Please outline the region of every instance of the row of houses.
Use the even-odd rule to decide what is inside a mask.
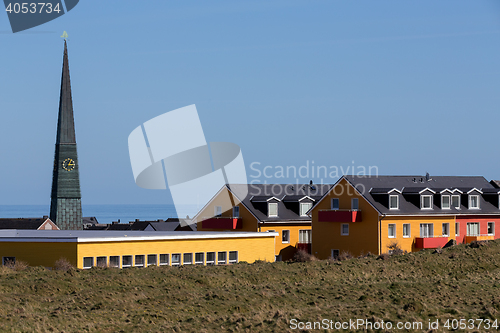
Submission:
[[[289,260],[300,248],[322,259],[334,257],[345,251],[357,256],[368,253],[379,254],[390,252],[395,244],[409,252],[441,247],[452,241],[459,243],[467,243],[477,240],[491,240],[500,238],[500,187],[497,181],[488,182],[484,177],[476,176],[469,177],[447,176],[431,177],[427,176],[343,176],[334,185],[301,184],[269,184],[229,185],[222,188],[193,219],[198,231],[244,231],[263,232],[270,231],[278,233],[275,250],[276,260]],[[244,198],[238,198],[237,193],[241,192],[240,186],[248,186],[248,195]],[[228,202],[235,203],[231,207]]]

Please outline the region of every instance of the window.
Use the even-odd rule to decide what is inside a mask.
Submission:
[[[237,263],[238,261],[238,252],[236,251],[230,251],[229,254],[229,261],[230,265],[232,263]]]
[[[390,195],[389,198],[389,209],[399,209],[399,196],[397,195]]]
[[[487,227],[487,231],[488,235],[494,235],[495,233],[495,223],[493,222],[488,222]]]
[[[216,217],[220,217],[222,214],[222,207],[220,206],[215,206],[214,210],[214,214]]]
[[[288,230],[282,230],[282,243],[289,243],[290,241],[290,231]]]
[[[239,218],[239,208],[240,208],[239,206],[235,206],[234,208],[233,206],[233,217],[235,218]]]
[[[135,266],[138,267],[144,267],[145,265],[145,256],[143,255],[135,255]]]
[[[155,254],[149,254],[147,257],[147,266],[156,266],[157,264],[157,255]]]
[[[193,263],[192,258],[193,257],[192,253],[184,253],[183,256],[183,265],[191,265]]]
[[[394,224],[389,224],[388,227],[388,237],[391,238],[395,238],[396,236],[396,225]]]
[[[337,259],[339,256],[339,250],[337,249],[331,249],[331,258],[333,259]]]
[[[215,265],[215,252],[207,252],[206,255],[206,265]]]
[[[204,253],[202,252],[198,253],[195,253],[195,264],[198,265],[203,265],[204,263]]]
[[[7,266],[11,266],[15,264],[16,260],[16,258],[14,257],[3,257],[3,261],[2,261],[4,266],[7,265]]]
[[[449,229],[449,223],[443,223],[442,226],[442,236],[449,237],[450,234]]]
[[[177,266],[181,264],[181,255],[179,254],[172,254],[172,266]]]
[[[92,257],[84,257],[83,260],[83,267],[84,269],[88,269],[92,267],[93,266],[94,258]]]
[[[421,198],[421,209],[432,209],[432,195],[422,195]]]
[[[312,203],[300,203],[300,216],[307,216],[307,214],[306,214],[312,206]]]
[[[448,195],[442,195],[441,200],[441,208],[444,209],[449,209],[451,208],[450,201],[450,196]]]
[[[331,201],[331,209],[334,210],[339,210],[339,198],[332,198]]]
[[[299,243],[302,244],[309,244],[312,242],[311,235],[312,234],[311,230],[299,230]]]
[[[124,255],[126,256],[122,256],[122,268],[132,267],[132,256],[130,255]]]
[[[159,265],[161,266],[165,265],[169,265],[169,254],[160,254],[160,260]]]
[[[459,222],[455,223],[455,236],[459,236],[460,232],[459,223],[457,223]]]
[[[405,238],[409,238],[411,235],[411,225],[409,224],[403,224],[403,237]]]
[[[420,237],[423,238],[431,238],[434,236],[433,229],[433,224],[431,223],[422,223],[424,224],[420,224]]]
[[[341,235],[346,236],[344,235],[349,235],[349,224],[341,224]]]
[[[469,195],[469,209],[479,209],[479,196],[477,195]]]
[[[96,258],[96,266],[99,267],[107,267],[107,257],[105,256],[100,256]]]
[[[480,234],[479,224],[478,222],[474,222],[472,223],[467,223],[467,236],[479,236]]]
[[[120,256],[110,256],[109,259],[109,266],[112,267],[118,267],[119,269],[120,261]]]
[[[226,264],[226,254],[227,256],[226,252],[218,252],[217,263],[218,265],[225,264]]]
[[[358,208],[359,200],[357,198],[353,198],[351,202],[351,210],[358,210]]]
[[[452,203],[452,207],[456,209],[460,209],[460,196],[458,195],[452,195],[451,197]]]
[[[278,204],[276,203],[268,203],[268,216],[271,217],[277,217],[278,215]]]

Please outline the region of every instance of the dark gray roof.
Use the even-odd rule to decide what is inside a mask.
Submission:
[[[229,186],[235,194],[246,192],[241,188],[248,187],[248,195],[244,198],[239,198],[243,203],[260,222],[306,222],[312,220],[307,216],[300,216],[300,204],[299,200],[305,196],[309,196],[315,200],[313,204],[317,203],[322,196],[330,189],[332,185],[306,184],[253,184],[249,185],[243,184],[233,184]],[[267,208],[268,210],[267,199],[273,197],[283,200],[278,202],[278,217],[268,217]],[[254,200],[257,196],[258,200]],[[292,198],[295,200],[288,200]]]
[[[180,222],[177,222],[174,221],[170,222],[150,222],[150,225],[157,231],[174,231],[180,226]]]
[[[373,177],[344,176],[380,213],[390,215],[429,215],[450,214],[457,215],[500,214],[500,209],[494,204],[494,200],[485,200],[484,194],[480,196],[480,209],[468,209],[467,205],[466,194],[469,190],[475,188],[481,191],[485,191],[489,193],[494,187],[482,176],[432,176],[428,182],[425,176],[371,176]],[[460,209],[441,209],[439,205],[440,199],[439,192],[444,189],[459,189],[463,192]],[[393,188],[397,189],[403,193],[400,197],[399,210],[389,210],[387,197],[380,193],[370,191],[370,189]],[[420,203],[418,193],[426,188],[436,192],[434,196],[433,209],[425,210],[420,209]]]
[[[29,230],[37,230],[49,217],[44,217],[42,218],[0,218],[0,229],[8,229]]]

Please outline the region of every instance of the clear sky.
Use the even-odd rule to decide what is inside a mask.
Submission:
[[[441,0],[387,1],[283,0],[221,1],[125,0],[84,1],[64,16],[28,31],[12,34],[6,13],[0,15],[0,204],[49,204],[63,51],[62,31],[67,31],[83,204],[116,204],[170,203],[169,191],[141,189],[135,185],[129,159],[127,141],[130,132],[145,121],[171,110],[196,103],[207,141],[234,142],[241,147],[250,180],[262,182],[296,182],[292,174],[289,178],[257,176],[267,166],[267,176],[280,171],[278,167],[325,166],[328,170],[377,166],[379,174],[483,175],[488,179],[500,179],[499,156],[497,148],[500,114],[500,2],[496,0],[483,1]],[[298,177],[300,182],[336,182],[329,177]]]

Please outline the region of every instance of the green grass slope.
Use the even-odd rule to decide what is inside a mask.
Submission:
[[[473,319],[480,318],[500,321],[500,241],[494,241],[478,248],[462,245],[443,250],[440,254],[427,251],[391,257],[385,260],[372,257],[335,262],[329,261],[316,261],[301,263],[262,263],[204,267],[196,266],[172,267],[151,267],[144,269],[103,269],[56,271],[34,268],[18,271],[3,267],[0,271],[0,332],[273,332],[291,332],[291,319],[306,322],[329,320],[342,322],[358,319],[389,322],[422,321],[424,330],[428,331],[428,321],[440,320],[439,332],[449,331],[443,326],[447,319]],[[496,329],[477,328],[464,331],[497,331]],[[351,328],[342,331],[363,331]]]

